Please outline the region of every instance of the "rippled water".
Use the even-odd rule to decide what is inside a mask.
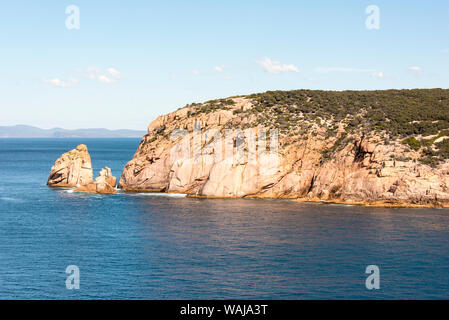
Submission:
[[[136,149],[139,139],[84,139],[80,141],[73,139],[0,139],[0,298],[5,299],[90,299],[293,299],[430,298],[449,299],[449,211],[433,209],[384,209],[297,203],[279,200],[207,200],[154,194],[122,193],[107,196],[82,194],[48,188],[45,184],[51,166],[58,156],[82,142],[87,144],[92,157],[95,177],[103,166],[109,166],[117,177]],[[381,274],[381,289],[374,291],[365,289],[365,267],[372,264],[379,265]],[[81,290],[66,290],[67,265],[78,265],[81,273]]]

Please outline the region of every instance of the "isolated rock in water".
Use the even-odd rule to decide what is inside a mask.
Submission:
[[[74,191],[83,192],[95,193],[104,194],[111,194],[116,193],[115,187],[117,183],[117,177],[112,176],[111,169],[105,166],[100,172],[99,176],[95,180],[95,181],[85,185],[79,187]]]
[[[117,178],[113,176],[112,177],[111,169],[107,167],[106,167],[101,170],[99,175],[95,180],[96,189],[96,193],[100,193],[105,194],[115,193],[116,191],[115,187],[117,183]]]
[[[114,189],[117,184],[117,178],[113,176],[110,168],[106,167],[102,169],[99,174],[99,178],[98,176],[95,181],[97,184],[100,183],[106,183],[113,187]]]
[[[89,154],[86,145],[82,144],[77,146],[77,148],[63,154],[54,164],[49,175],[47,183],[48,186],[57,187],[74,187],[87,184],[93,182],[93,174],[90,155]]]

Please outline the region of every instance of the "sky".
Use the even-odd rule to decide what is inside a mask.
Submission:
[[[365,90],[399,88],[449,88],[449,1],[353,0],[282,1],[244,0],[209,1],[65,0],[15,0],[3,2],[0,8],[0,126],[22,124],[45,128],[60,127],[68,129],[102,127],[112,129],[132,129],[143,130],[159,115],[173,111],[189,103],[272,90],[309,89],[334,90]]]

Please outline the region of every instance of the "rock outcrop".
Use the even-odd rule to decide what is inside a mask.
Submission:
[[[57,159],[52,168],[47,182],[47,186],[58,187],[74,187],[90,183],[93,181],[93,174],[90,155],[89,154],[86,146],[82,144],[70,151],[65,153]]]
[[[119,188],[132,191],[153,191],[181,193],[199,197],[250,197],[299,199],[303,201],[325,201],[347,203],[416,206],[447,206],[449,202],[449,162],[445,161],[433,166],[418,161],[422,151],[413,150],[396,138],[388,136],[388,131],[380,132],[352,129],[348,123],[353,117],[337,120],[316,118],[311,120],[296,112],[294,121],[286,124],[278,119],[286,116],[280,112],[276,124],[270,116],[254,110],[257,106],[253,99],[245,96],[226,100],[219,109],[208,103],[186,107],[158,118],[149,125],[148,134],[144,136],[133,158],[124,168],[119,183]],[[267,153],[265,144],[255,146],[250,141],[255,134],[260,141],[279,142],[271,147],[277,149],[274,153]],[[271,136],[268,130],[265,137],[260,132],[267,128],[272,130],[279,129],[279,136]],[[224,155],[231,149],[231,157]]]
[[[95,180],[95,181],[85,185],[83,185],[75,189],[75,191],[80,192],[85,192],[103,194],[112,194],[118,192],[115,188],[117,183],[117,177],[112,176],[111,169],[106,167],[100,171],[99,176]]]

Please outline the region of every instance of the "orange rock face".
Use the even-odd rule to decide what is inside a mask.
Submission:
[[[106,167],[101,170],[99,175],[94,182],[78,187],[75,191],[80,192],[85,192],[103,194],[113,194],[117,192],[116,188],[117,178],[112,176],[111,169]]]
[[[77,148],[65,153],[59,158],[57,159],[52,168],[48,178],[47,185],[54,187],[74,187],[78,185],[89,184],[87,183],[93,182],[93,174],[92,170],[91,159],[86,146],[84,145],[78,145]]]
[[[235,104],[226,110],[214,110],[210,112],[194,113],[195,109],[188,107],[160,117],[149,125],[148,134],[144,136],[133,159],[124,167],[118,186],[124,190],[177,192],[202,197],[245,197],[286,198],[345,203],[361,203],[386,202],[420,206],[425,205],[434,206],[449,204],[449,163],[445,162],[437,167],[431,167],[416,161],[418,154],[398,141],[383,143],[381,138],[374,133],[363,134],[356,131],[345,132],[342,122],[332,124],[339,129],[331,135],[328,130],[331,125],[317,125],[313,123],[297,123],[298,129],[294,128],[287,132],[279,131],[276,159],[269,155],[254,156],[256,150],[245,140],[240,150],[236,131],[263,129],[262,124],[251,125],[257,121],[257,115],[242,112],[251,107],[251,101],[245,98],[234,98]],[[228,129],[234,130],[234,136],[222,139],[219,148],[211,137],[216,132],[223,136]],[[234,155],[242,152],[242,157],[223,157],[228,141],[233,144],[232,151]],[[184,133],[179,139],[172,134],[178,131]],[[182,142],[189,146],[185,152]],[[305,124],[307,129],[300,130]],[[207,132],[213,132],[208,137]]]
[[[107,167],[101,170],[99,175],[94,182],[91,159],[86,146],[82,144],[77,146],[77,148],[63,154],[55,163],[51,170],[48,180],[47,185],[54,187],[76,187],[75,191],[92,193],[111,194],[116,193],[117,178],[112,176],[111,169]]]

